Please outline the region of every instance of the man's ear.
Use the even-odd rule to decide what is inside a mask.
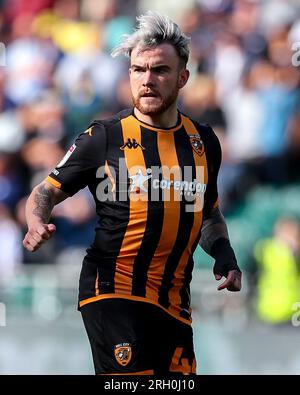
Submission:
[[[181,70],[179,75],[178,84],[179,89],[183,88],[186,84],[189,78],[190,74],[189,70],[185,69],[184,69],[182,70]]]

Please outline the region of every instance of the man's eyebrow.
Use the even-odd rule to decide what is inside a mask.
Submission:
[[[134,64],[133,64],[129,67],[134,68],[145,68],[145,66]]]
[[[170,66],[166,64],[157,64],[159,65],[154,65],[149,68],[152,69],[157,69],[161,68],[170,69]],[[146,66],[141,65],[133,64],[132,63],[131,68],[136,68],[145,69],[148,67]]]
[[[170,66],[166,64],[157,64],[159,65],[155,65],[152,67],[150,68],[157,69],[159,68],[164,69],[170,69]]]

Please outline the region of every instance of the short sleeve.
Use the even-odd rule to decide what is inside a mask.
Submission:
[[[93,182],[95,179],[98,168],[105,165],[106,155],[106,132],[104,126],[100,124],[92,124],[89,129],[79,135],[60,162],[53,170],[46,179],[51,184],[72,196],[78,191]]]

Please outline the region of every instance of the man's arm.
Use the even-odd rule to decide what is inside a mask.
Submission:
[[[55,224],[48,224],[54,206],[70,196],[46,181],[45,180],[33,189],[26,203],[26,218],[28,227],[28,231],[23,241],[23,245],[28,251],[33,252],[40,248],[43,243],[50,239],[56,230]]]
[[[219,208],[213,208],[210,212],[204,219],[200,240],[199,244],[204,250],[215,259],[215,262],[213,270],[216,280],[219,281],[223,276],[227,279],[218,287],[218,291],[226,288],[230,291],[241,291],[241,278],[242,274],[238,266],[234,252],[230,244],[228,232],[225,220]]]
[[[73,195],[88,185],[101,181],[96,176],[97,170],[100,166],[104,166],[106,158],[106,131],[104,125],[99,121],[92,124],[87,131],[79,134],[75,141],[61,161],[51,173],[47,179],[35,187],[30,195],[26,204],[26,218],[28,227],[28,231],[23,242],[24,247],[29,251],[36,251],[46,241],[52,236],[56,229],[54,224],[48,224],[51,213],[55,205],[63,201],[68,197]]]

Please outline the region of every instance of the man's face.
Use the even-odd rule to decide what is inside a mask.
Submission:
[[[172,45],[166,43],[153,48],[149,48],[145,50],[138,47],[133,50],[131,55],[130,82],[133,101],[135,107],[143,114],[151,116],[162,114],[165,111],[177,100],[178,92],[186,83],[190,73],[180,65],[180,61],[175,49]]]

